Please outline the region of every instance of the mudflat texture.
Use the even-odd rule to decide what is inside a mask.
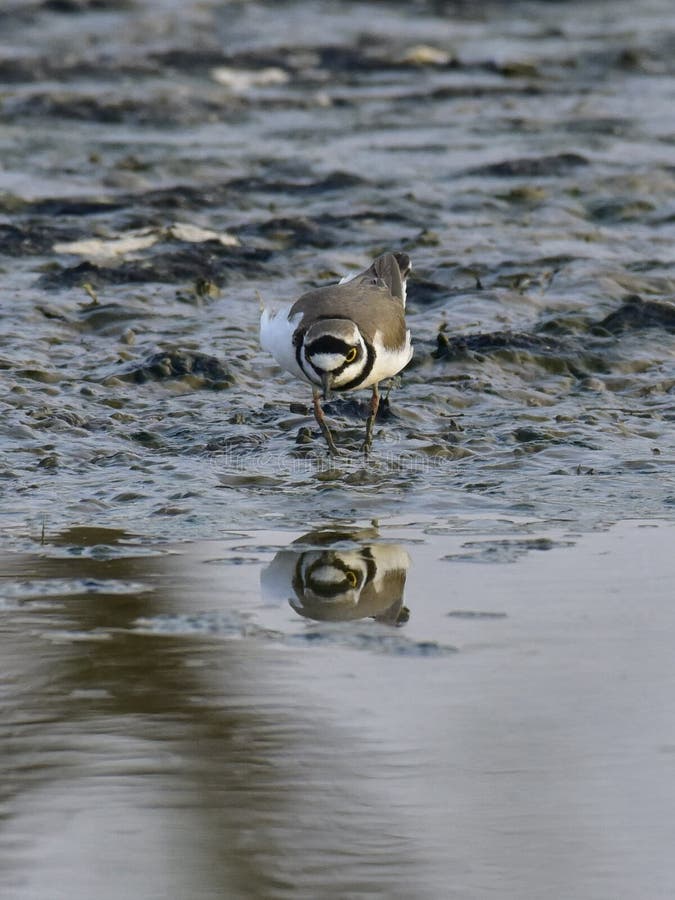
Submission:
[[[579,518],[657,515],[673,511],[674,251],[673,113],[675,11],[667,0],[640,3],[346,3],[82,2],[7,3],[0,13],[1,138],[0,255],[3,283],[3,325],[0,338],[2,523],[17,537],[94,518],[119,527],[141,520],[146,535],[198,536],[220,523],[226,491],[228,525],[257,526],[262,520],[302,527],[308,514],[420,510],[470,502],[492,510],[520,505],[543,515],[560,515],[576,497]],[[416,354],[384,409],[374,459],[365,470],[356,456],[326,470],[325,448],[308,414],[309,387],[282,374],[257,344],[258,294],[277,304],[357,270],[382,250],[401,248],[414,258],[408,309]],[[357,448],[368,395],[358,392],[327,408],[339,444]]]

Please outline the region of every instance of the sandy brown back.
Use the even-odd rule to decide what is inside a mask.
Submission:
[[[323,318],[346,318],[355,322],[366,340],[372,343],[376,330],[381,333],[384,346],[390,349],[398,347],[405,339],[406,329],[402,301],[394,297],[382,283],[365,274],[341,285],[333,285],[313,290],[302,295],[290,309],[289,318],[298,313],[304,314],[295,335],[302,335],[312,323]]]

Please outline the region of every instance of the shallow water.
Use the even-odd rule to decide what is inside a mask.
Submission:
[[[675,751],[672,636],[673,522],[630,522],[586,536],[523,518],[474,521],[409,521],[307,532],[247,532],[216,541],[153,547],[129,534],[75,528],[37,553],[4,555],[2,742],[4,822],[0,849],[3,895],[15,898],[107,897],[415,897],[670,896],[675,888],[672,758]]]
[[[675,10],[670,2],[389,3],[60,0],[5,4],[0,11],[0,264],[4,284],[0,336],[0,526],[3,538],[0,626],[6,684],[0,733],[8,762],[0,843],[2,888],[17,900],[61,896],[221,897],[410,897],[673,896],[671,781],[669,614],[675,498],[675,167]],[[281,373],[258,346],[259,295],[275,303],[359,269],[388,249],[405,249],[414,261],[407,302],[416,355],[382,408],[372,460],[359,458],[367,394],[327,403],[327,414],[346,457],[329,461],[310,415],[308,387]]]

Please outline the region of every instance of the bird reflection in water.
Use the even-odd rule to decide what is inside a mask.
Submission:
[[[263,595],[269,600],[286,600],[299,615],[318,621],[344,621],[370,617],[385,624],[402,625],[409,619],[409,609],[403,605],[404,590],[410,559],[404,547],[398,544],[377,542],[377,529],[366,529],[359,531],[321,530],[306,534],[278,553],[261,575]]]

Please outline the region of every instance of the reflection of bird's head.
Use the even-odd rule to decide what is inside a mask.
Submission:
[[[333,527],[318,529],[298,538],[288,547],[278,551],[271,563],[261,573],[261,585],[265,599],[289,603],[299,615],[316,620],[348,620],[371,617],[388,624],[401,624],[407,620],[408,610],[402,605],[409,559],[406,549],[399,544],[378,542],[377,526],[357,529]]]
[[[355,605],[358,601],[360,592],[364,584],[374,576],[374,562],[371,555],[364,550],[358,551],[339,551],[335,550],[309,551],[299,556],[293,580],[293,588],[297,596],[303,603],[307,601],[351,603]]]
[[[332,548],[324,550],[310,550],[298,555],[292,578],[292,586],[295,596],[290,602],[299,614],[317,620],[341,620],[363,618],[369,616],[395,622],[402,606],[404,589],[409,559],[407,552],[399,545],[373,544],[347,550]]]

